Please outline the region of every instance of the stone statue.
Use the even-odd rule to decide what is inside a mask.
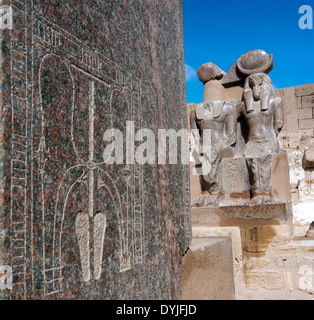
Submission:
[[[224,153],[228,154],[233,151],[229,148],[236,143],[237,131],[237,113],[234,104],[224,102],[223,88],[218,79],[222,73],[220,69],[213,64],[206,64],[200,68],[198,73],[200,79],[207,87],[207,92],[211,92],[208,100],[198,106],[190,115],[190,119],[192,134],[194,130],[199,130],[199,137],[196,135],[194,136],[195,140],[200,139],[200,156],[203,158],[202,165],[205,166],[207,161],[211,170],[200,177],[202,188],[203,191],[213,196],[213,202],[218,201],[219,189],[219,166]],[[204,130],[211,130],[211,141],[204,142]],[[210,146],[204,144],[210,144]]]
[[[238,113],[244,117],[247,123],[248,129],[248,134],[247,143],[244,150],[244,155],[246,159],[249,171],[251,186],[251,193],[253,198],[252,202],[257,203],[273,202],[272,196],[271,177],[271,164],[272,154],[280,152],[279,142],[277,137],[283,126],[283,117],[282,102],[280,98],[275,98],[274,93],[273,85],[268,75],[264,73],[253,74],[246,78],[244,87],[243,100],[237,107]]]
[[[196,141],[198,135],[193,132],[199,133],[199,138],[201,149],[200,153],[202,169],[210,168],[210,170],[199,170],[201,186],[198,196],[192,200],[192,207],[210,207],[219,208],[225,213],[234,217],[258,218],[280,217],[284,219],[291,213],[288,161],[287,153],[280,149],[278,136],[284,125],[283,104],[281,98],[275,96],[274,87],[268,74],[273,68],[274,63],[273,55],[259,49],[255,49],[243,54],[232,66],[228,73],[223,72],[219,67],[210,62],[201,66],[198,71],[199,80],[204,84],[204,94],[203,103],[195,107],[190,116],[191,129]],[[205,141],[206,129],[211,129],[211,140]],[[275,179],[279,172],[282,172],[282,187]]]

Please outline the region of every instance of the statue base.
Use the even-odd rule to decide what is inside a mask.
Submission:
[[[285,202],[273,201],[275,202],[263,203],[259,204],[251,203],[249,199],[245,199],[241,198],[237,199],[232,199],[232,201],[229,199],[221,201],[219,205],[213,205],[212,197],[209,195],[200,195],[197,199],[193,201],[192,205],[192,209],[207,209],[212,208],[218,210],[222,213],[232,218],[253,219],[279,219],[283,221],[287,221],[292,213],[292,201]],[[229,203],[233,201],[233,205]]]
[[[286,151],[281,151],[271,156],[271,177],[269,178],[271,185],[271,194],[262,194],[252,197],[250,190],[249,174],[247,168],[245,158],[239,158],[221,159],[220,168],[219,195],[215,195],[204,192],[192,199],[192,208],[212,208],[219,209],[225,214],[233,218],[256,219],[273,219],[277,218],[285,221],[290,217],[292,210],[290,189],[288,157]]]

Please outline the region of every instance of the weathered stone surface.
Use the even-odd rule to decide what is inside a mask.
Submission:
[[[208,63],[206,63],[199,67],[198,71],[197,72],[199,80],[205,84],[207,82],[211,80],[220,80],[225,74],[225,72],[221,70],[218,66],[210,62]]]
[[[272,70],[273,66],[273,56],[272,54],[268,54],[263,50],[259,49],[255,49],[248,52],[243,55],[238,59],[237,63],[237,67],[240,72],[245,75],[250,75],[260,73],[268,73]]]
[[[314,128],[314,119],[304,119],[302,120],[303,119],[299,120],[299,128],[302,129],[310,129]]]
[[[276,93],[277,96],[281,97],[283,104],[284,121],[284,125],[283,129],[289,131],[296,131],[299,129],[298,125],[298,121],[296,105],[296,87],[291,87],[281,90],[277,90]]]
[[[302,98],[300,97],[296,97],[296,107],[297,109],[301,109],[302,107]],[[277,92],[283,91],[281,90],[277,90]]]
[[[284,279],[281,273],[272,271],[258,272],[250,271],[245,273],[245,279],[246,287],[249,289],[258,289],[262,288],[270,290],[278,290],[284,288],[285,284]]]
[[[234,218],[253,219],[273,219],[277,218],[287,222],[292,213],[292,207],[290,202],[287,203],[264,203],[253,205],[255,204],[245,203],[241,205],[221,206],[220,207],[221,210],[230,217]]]
[[[232,250],[234,262],[234,267],[235,273],[238,269],[238,267],[242,260],[242,244],[241,239],[240,228],[238,227],[207,227],[203,226],[205,227],[193,227],[192,230],[192,234],[193,238],[198,238],[221,237],[227,237],[231,238],[232,242]]]
[[[295,251],[297,248],[297,246],[293,244],[290,243],[285,245],[279,245],[278,247],[278,245],[274,248],[276,252],[277,250],[277,252],[284,251]]]
[[[264,257],[247,257],[246,255],[244,266],[244,271],[249,271],[257,269],[264,269],[268,267],[271,263],[272,262],[268,259]]]
[[[311,108],[306,108],[302,109],[298,109],[297,111],[297,115],[299,120],[308,119],[312,119],[313,117],[313,109]]]
[[[272,70],[273,66],[273,56],[266,53],[264,50],[256,49],[257,50],[252,50],[248,52],[243,55],[235,62],[227,73],[220,82],[227,87],[233,86],[242,83],[244,83],[246,76],[261,72],[264,73],[268,73]]]
[[[283,243],[288,242],[291,238],[290,229],[288,225],[283,225],[279,226],[260,226],[252,227],[245,229],[243,229],[242,236],[243,250],[247,252],[257,253],[260,252],[264,252],[267,250],[271,243]]]
[[[219,200],[218,195],[203,194],[199,194],[195,199],[194,198],[191,204],[192,208],[204,208],[209,207],[218,208],[219,206]]]
[[[297,97],[301,97],[305,96],[314,95],[314,84],[306,84],[308,85],[304,85],[295,87],[295,92]]]
[[[191,219],[193,228],[196,227],[246,227],[244,228],[254,227],[258,225],[264,226],[267,225],[286,225],[288,221],[283,221],[278,218],[270,219],[265,219],[261,218],[257,219],[249,219],[251,218],[246,219],[242,216],[238,217],[231,217],[223,212],[222,208],[191,208]]]
[[[279,145],[278,136],[284,124],[283,107],[281,98],[275,97],[274,92],[273,85],[268,75],[261,73],[257,73],[249,76],[246,80],[244,88],[243,102],[238,108],[239,112],[245,119],[248,125],[249,131],[248,138],[248,142],[245,147],[244,154],[249,168],[249,172],[251,179],[251,192],[254,198],[264,195],[271,197],[272,193],[271,188],[271,155],[279,152]]]
[[[302,109],[314,108],[314,95],[311,95],[307,96],[303,96],[302,99]]]
[[[303,167],[306,169],[314,168],[314,148],[310,148],[305,150],[303,160]]]
[[[261,219],[252,219],[230,218],[230,216],[223,214],[221,208],[205,208],[203,209],[192,209],[192,225],[193,237],[220,236],[229,236],[232,240],[234,259],[234,267],[236,294],[238,299],[261,300],[282,300],[291,299],[295,300],[312,299],[310,293],[313,286],[313,272],[312,266],[313,262],[314,240],[304,237],[306,230],[303,233],[303,237],[298,238],[292,237],[294,233],[293,226],[290,221],[285,222],[278,219],[269,220]],[[235,263],[236,257],[241,257],[240,263]],[[241,239],[239,239],[239,228],[241,231]]]
[[[310,259],[301,255],[291,254],[282,254],[284,255],[279,255],[275,257],[275,261],[276,265],[282,268],[291,269],[299,269],[300,267],[305,265],[314,267],[314,262]]]
[[[227,87],[230,86],[236,85],[241,83],[244,82],[245,78],[245,76],[241,73],[240,72],[237,67],[237,62],[235,62],[231,67],[229,71],[226,74],[221,81],[222,84]]]
[[[214,99],[206,102],[197,106],[196,110],[191,112],[190,120],[192,132],[195,136],[195,141],[199,141],[199,150],[195,149],[193,152],[197,165],[201,165],[203,171],[201,176],[202,182],[202,190],[207,192],[213,196],[217,196],[219,191],[219,169],[222,158],[222,153],[229,149],[236,142],[236,125],[237,117],[236,110],[233,104]],[[204,157],[200,164],[198,160],[200,156]],[[199,135],[195,134],[198,129]],[[208,166],[209,170],[206,170],[206,165]]]
[[[204,86],[204,91],[203,100],[204,102],[216,100],[226,101],[225,97],[226,95],[225,89],[219,80],[211,80],[207,82],[206,82]]]
[[[235,296],[235,291],[233,274],[232,251],[230,238],[203,238],[199,239],[193,239],[189,249],[183,260],[183,272],[182,276],[183,296],[183,300],[234,300]]]
[[[217,199],[207,194],[204,194],[197,197],[196,199],[192,201],[192,210],[212,208],[212,209],[217,210],[221,213],[224,214],[230,218],[251,219],[263,219],[267,220],[279,218],[283,221],[287,221],[292,213],[292,204],[290,201],[285,203],[270,203],[252,204],[248,201],[244,202],[240,197],[239,204],[227,205],[218,205]],[[236,198],[231,201],[236,202]]]
[[[185,84],[181,2],[124,1],[24,0],[3,1],[11,4],[14,10],[14,29],[2,31],[1,82],[1,162],[0,262],[13,268],[13,290],[0,290],[0,297],[4,299],[179,299],[181,295],[181,258],[190,241],[189,216],[189,168],[185,165],[156,165],[122,164],[105,164],[103,156],[105,146],[104,134],[107,129],[119,129],[125,137],[126,121],[134,121],[135,129],[148,128],[156,133],[161,128],[178,130],[186,127]]]
[[[221,194],[227,194],[231,197],[237,198],[241,197],[246,196],[250,197],[250,184],[248,171],[246,162],[244,158],[235,158],[233,159],[222,159],[221,166],[221,173],[220,177],[221,181],[221,191],[220,189]]]

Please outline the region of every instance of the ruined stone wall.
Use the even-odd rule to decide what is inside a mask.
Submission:
[[[192,209],[193,238],[228,237],[232,240],[233,265],[236,296],[237,300],[313,300],[314,242],[303,237],[294,237],[291,221],[287,222],[282,222],[277,219],[270,220],[260,219],[234,219],[227,217],[218,209],[209,210],[202,208]],[[221,275],[217,271],[216,278]]]
[[[295,236],[300,236],[304,235],[310,224],[314,219],[314,173],[311,168],[304,169],[304,156],[305,150],[310,149],[314,147],[314,83],[305,85],[277,90],[276,92],[283,100],[285,119],[285,124],[279,137],[282,149],[284,149],[288,152],[290,173],[290,182],[292,199],[294,207],[293,223]]]
[[[314,219],[314,171],[310,168],[304,168],[304,154],[306,150],[314,147],[314,84],[300,86],[276,90],[276,94],[283,99],[285,122],[283,129],[279,136],[281,148],[287,151],[289,159],[289,163],[291,194],[293,205],[293,213],[288,221],[257,219],[248,220],[242,219],[233,219],[225,216],[221,210],[215,210],[200,208],[192,209],[192,229],[194,238],[211,237],[228,237],[232,238],[235,283],[237,299],[269,300],[274,299],[314,299],[314,240],[305,236],[310,224]],[[199,194],[198,177],[191,176],[191,194],[192,200]],[[188,107],[188,114],[197,105],[190,103]]]
[[[282,131],[288,132],[292,132],[299,131],[303,134],[314,136],[314,84],[301,85],[303,86],[292,87],[276,90],[276,94],[282,98],[284,102],[285,121],[285,125]]]

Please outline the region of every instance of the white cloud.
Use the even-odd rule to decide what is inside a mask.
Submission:
[[[186,80],[187,82],[192,80],[197,76],[197,72],[190,66],[186,64],[185,65]]]

